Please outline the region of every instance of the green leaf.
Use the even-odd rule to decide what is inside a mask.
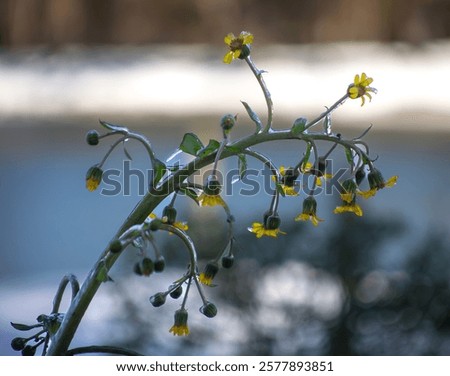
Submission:
[[[153,180],[152,178],[153,186],[155,186],[159,182],[164,175],[167,170],[167,168],[165,164],[159,160],[157,159],[155,159],[153,167],[153,172],[152,170],[153,176]]]
[[[246,102],[242,101],[241,102],[244,106],[250,118],[254,123],[255,121],[256,128],[256,132],[254,133],[258,133],[260,132],[262,128],[262,124],[261,121],[258,116],[251,108]]]
[[[353,163],[353,154],[350,148],[345,148],[345,152],[347,160],[350,165],[353,165],[354,161]]]
[[[305,154],[300,164],[301,167],[308,162],[311,154],[312,149],[311,144],[308,144],[308,146],[306,150]]]
[[[191,133],[186,133],[184,136],[182,141],[179,147],[179,149],[186,153],[191,155],[196,156],[199,151],[205,146],[203,144],[200,140],[195,134]]]
[[[238,154],[238,160],[239,178],[242,180],[247,170],[247,162],[246,155],[244,154]]]
[[[198,151],[197,156],[199,157],[203,157],[212,153],[217,150],[220,146],[220,142],[216,140],[212,139],[210,139],[208,145],[200,150]]]
[[[29,325],[22,324],[16,323],[10,322],[12,323],[10,323],[13,328],[20,331],[27,331],[33,329],[37,327],[42,326],[41,324]]]
[[[296,119],[291,129],[292,134],[294,135],[298,135],[304,132],[306,124],[307,124],[307,119],[303,117],[299,117],[301,118]]]
[[[106,128],[106,129],[117,132],[128,133],[129,131],[127,127],[112,124],[99,119],[100,124]]]

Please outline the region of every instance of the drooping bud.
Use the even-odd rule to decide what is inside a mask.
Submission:
[[[268,216],[266,220],[265,219],[264,227],[269,230],[275,230],[279,228],[281,224],[281,219],[277,213],[273,213],[272,215]]]
[[[162,272],[165,268],[165,261],[164,257],[161,256],[157,258],[154,263],[154,271],[157,272]]]
[[[20,351],[24,349],[26,345],[27,341],[25,338],[17,337],[11,341],[11,345],[12,349],[16,351]]]
[[[167,205],[163,210],[162,216],[166,218],[167,218],[167,223],[171,225],[173,225],[176,221],[177,211],[173,206]]]
[[[215,305],[213,303],[207,302],[199,309],[201,313],[205,315],[206,317],[211,318],[215,317],[217,314],[217,309]]]
[[[93,166],[91,167],[90,167],[86,174],[86,187],[89,191],[93,191],[96,190],[101,182],[103,174],[103,170],[97,166]]]
[[[377,189],[375,190],[383,189],[385,186],[385,181],[381,173],[378,169],[374,168],[369,172],[368,176],[368,180],[370,189]]]
[[[365,170],[365,166],[361,166],[356,172],[355,175],[355,179],[358,186],[359,186],[364,179],[366,175]]]
[[[166,294],[162,293],[158,293],[150,297],[150,303],[155,307],[159,307],[163,305],[166,301]]]
[[[183,293],[183,289],[182,285],[179,285],[179,286],[170,292],[170,294],[171,298],[176,299],[178,299],[182,294]]]
[[[88,144],[93,146],[98,145],[99,141],[99,133],[95,130],[90,130],[86,135],[86,141]]]
[[[203,190],[206,195],[215,196],[220,194],[222,187],[221,183],[219,181],[215,175],[209,175],[206,183],[204,186]]]
[[[142,275],[146,276],[150,276],[154,270],[154,264],[152,260],[150,258],[146,257],[142,259],[142,260],[140,263],[140,268]]]
[[[207,263],[204,270],[199,276],[199,280],[202,284],[210,286],[219,269],[217,262],[210,262],[208,263]]]
[[[27,346],[26,345],[22,351],[22,355],[25,356],[34,356],[36,352],[36,347],[28,345]]]
[[[234,263],[234,257],[231,253],[230,255],[225,256],[221,258],[222,266],[223,268],[228,269],[232,267]]]

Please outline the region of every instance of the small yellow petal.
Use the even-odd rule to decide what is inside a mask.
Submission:
[[[376,194],[377,190],[378,189],[374,188],[366,191],[357,191],[357,193],[361,196],[366,199],[373,197]]]
[[[224,41],[228,46],[232,43],[231,42],[235,39],[235,37],[233,33],[229,33],[229,34],[225,36]]]
[[[230,64],[232,62],[233,58],[233,53],[232,51],[228,51],[225,55],[223,59],[223,62],[227,64]]]
[[[232,53],[234,59],[240,58],[239,57],[241,53],[241,50],[239,49],[238,49],[233,52]]]
[[[392,176],[392,177],[388,179],[385,183],[386,188],[387,187],[391,187],[393,186],[397,183],[398,177],[398,176]]]
[[[243,44],[249,44],[253,43],[254,37],[252,34],[247,32],[242,32],[240,35],[243,41]],[[245,35],[243,34],[245,33]]]

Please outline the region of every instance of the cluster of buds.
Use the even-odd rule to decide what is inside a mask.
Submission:
[[[16,337],[11,342],[12,349],[16,351],[21,351],[22,356],[34,356],[38,347],[43,345],[43,354],[45,354],[46,348],[49,341],[52,338],[59,328],[64,316],[62,313],[52,313],[54,314],[46,315],[42,314],[37,317],[37,324],[29,325],[17,323],[11,323],[12,327],[20,331],[29,331],[35,329],[39,329],[38,332],[28,337]]]

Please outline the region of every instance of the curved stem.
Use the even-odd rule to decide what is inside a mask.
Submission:
[[[262,75],[263,71],[259,70],[255,65],[249,56],[245,58],[245,60],[249,66],[256,78],[263,92],[266,102],[268,112],[267,119],[267,123],[262,132],[268,132],[272,128],[273,116],[273,104],[270,93],[266,85]]]
[[[190,275],[195,275],[197,263],[197,257],[196,253],[195,246],[191,238],[183,231],[174,226],[166,224],[161,224],[160,230],[168,231],[178,236],[185,244],[189,252],[190,262]]]
[[[95,346],[90,346],[74,348],[67,351],[64,355],[68,356],[72,356],[81,354],[94,353],[103,353],[119,355],[132,356],[142,356],[144,355],[134,351],[119,347],[109,346],[97,346],[93,345]]]
[[[121,137],[121,138],[115,141],[110,147],[110,148],[103,158],[99,164],[98,163],[99,168],[101,168],[114,149],[121,143],[126,140],[126,137]]]
[[[348,94],[346,94],[342,97],[323,113],[313,120],[306,124],[304,129],[306,130],[318,123],[321,120],[327,116],[335,110],[341,105],[345,102],[348,97]]]
[[[79,291],[80,287],[76,276],[72,274],[66,274],[62,279],[60,283],[57,291],[54,298],[53,303],[53,307],[51,313],[58,313],[62,298],[68,283],[70,282],[72,290],[72,294],[71,298],[72,302]]]
[[[100,270],[109,269],[113,266],[122,253],[111,253],[108,246],[100,255],[97,262],[92,268],[70,306],[59,329],[53,338],[46,355],[64,355],[68,348],[83,317],[89,305],[102,283],[97,276]],[[118,230],[113,239],[117,239],[132,226],[142,223],[153,210],[170,194],[180,188],[187,178],[202,168],[214,162],[217,153],[213,153],[197,158],[178,170],[174,174],[165,177],[157,190],[153,187],[136,206]],[[305,134],[295,135],[289,130],[280,130],[282,131],[263,132],[245,137],[231,144],[229,148],[225,148],[219,158],[222,159],[242,153],[250,153],[255,156],[260,154],[245,149],[258,144],[278,140],[308,140],[312,139],[336,142],[345,146],[355,148],[347,142],[330,135],[318,134]]]
[[[217,174],[217,168],[220,157],[224,149],[228,142],[228,138],[226,134],[224,134],[224,138],[221,143],[219,148],[216,154],[212,171],[211,175],[214,176],[218,175]]]

